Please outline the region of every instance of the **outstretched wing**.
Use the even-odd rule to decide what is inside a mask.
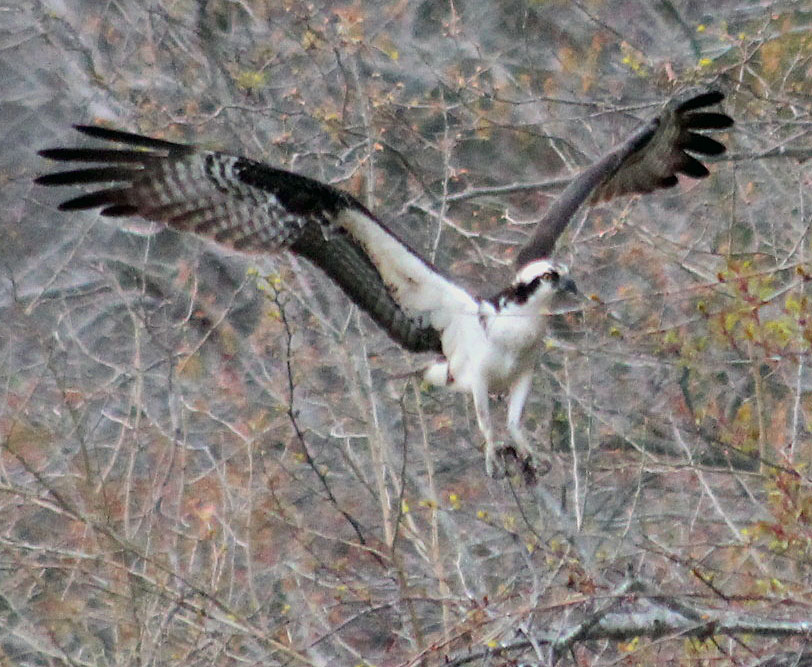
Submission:
[[[103,216],[138,216],[210,238],[241,251],[271,252],[286,248],[320,267],[357,305],[367,312],[393,339],[411,351],[441,351],[440,335],[454,313],[476,311],[476,304],[469,294],[442,276],[353,197],[323,183],[241,157],[94,126],[76,126],[79,131],[92,137],[122,144],[127,148],[58,148],[41,151],[42,156],[56,161],[97,165],[40,176],[35,182],[44,185],[106,185],[101,189],[65,201],[58,207],[62,210],[100,209]]]
[[[709,173],[707,167],[689,153],[707,156],[719,155],[727,149],[723,144],[694,130],[716,130],[730,127],[734,122],[729,116],[718,112],[696,111],[723,101],[724,96],[721,92],[712,91],[669,103],[660,115],[638,130],[614,150],[579,174],[553,203],[536,227],[534,234],[516,255],[515,263],[517,270],[533,261],[550,255],[557,240],[578,208],[588,199],[596,202],[631,193],[648,193],[656,190],[676,186],[679,174],[685,174],[694,178],[705,178]]]

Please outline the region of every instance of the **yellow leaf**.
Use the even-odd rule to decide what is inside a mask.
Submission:
[[[236,82],[239,88],[249,91],[254,91],[264,87],[267,81],[267,76],[265,72],[261,71],[244,71],[237,75]]]

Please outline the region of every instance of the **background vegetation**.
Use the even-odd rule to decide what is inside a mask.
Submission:
[[[795,2],[447,0],[322,2],[207,0],[29,0],[0,6],[0,226],[0,446],[0,659],[3,664],[58,665],[352,665],[665,664],[808,664],[812,590],[812,400],[810,292],[812,7]],[[648,198],[629,198],[580,213],[558,249],[587,296],[583,310],[561,318],[541,360],[524,421],[535,444],[553,453],[553,468],[535,488],[488,478],[469,398],[422,387],[403,375],[428,361],[402,352],[317,271],[292,256],[243,257],[188,237],[54,210],[66,193],[34,187],[31,178],[52,168],[35,150],[77,142],[71,123],[94,122],[237,152],[328,181],[357,195],[435,262],[473,290],[492,292],[509,280],[511,256],[563,183],[680,90],[695,86],[720,87],[737,126],[723,137],[731,151],[711,166],[712,177]]]

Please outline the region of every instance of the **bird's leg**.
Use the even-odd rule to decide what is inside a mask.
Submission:
[[[520,453],[524,456],[529,457],[533,457],[533,452],[529,443],[521,427],[521,418],[523,410],[532,382],[532,372],[528,371],[519,376],[510,388],[508,404],[508,414],[507,421],[508,429]]]
[[[532,382],[532,370],[527,370],[513,384],[510,389],[508,404],[508,416],[507,421],[508,429],[516,445],[522,461],[523,473],[528,482],[535,480],[537,471],[547,472],[550,466],[550,460],[542,458],[534,451],[521,427],[521,418],[523,410]]]
[[[485,456],[486,473],[490,476],[494,476],[494,470],[496,451],[496,445],[493,438],[493,430],[490,416],[488,390],[486,385],[477,383],[472,389],[475,410],[478,426],[486,441]]]

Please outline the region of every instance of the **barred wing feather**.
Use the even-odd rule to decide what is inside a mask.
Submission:
[[[94,126],[76,126],[81,133],[129,147],[125,149],[93,148],[59,148],[40,151],[42,156],[58,161],[102,165],[48,174],[37,179],[42,185],[107,185],[102,189],[70,199],[58,206],[62,211],[100,208],[103,216],[138,216],[210,238],[240,251],[271,252],[286,248],[321,268],[357,305],[367,312],[393,339],[411,351],[441,351],[440,331],[448,320],[446,313],[469,309],[474,299],[443,277],[353,197],[324,183],[238,156]]]

